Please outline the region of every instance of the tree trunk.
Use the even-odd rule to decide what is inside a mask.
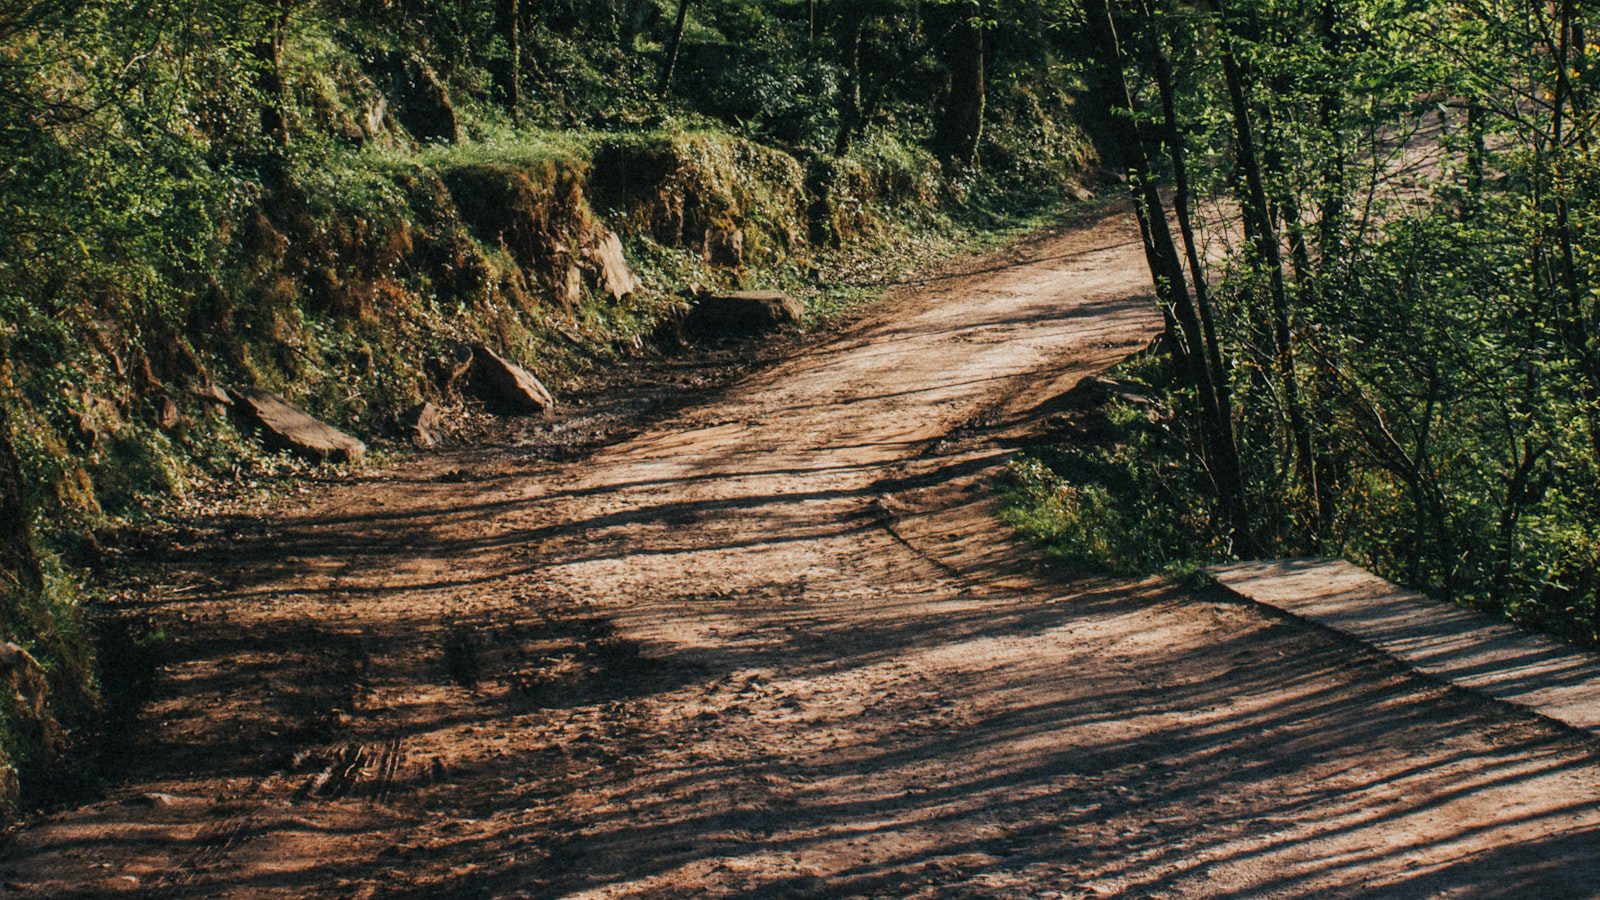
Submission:
[[[1178,320],[1182,342],[1175,341],[1176,355],[1195,389],[1205,460],[1213,477],[1223,516],[1237,552],[1248,553],[1254,550],[1237,447],[1232,441],[1230,410],[1222,405],[1206,357],[1204,331],[1169,227],[1164,203],[1135,114],[1137,107],[1124,72],[1121,46],[1108,0],[1086,0],[1085,11],[1096,60],[1124,113],[1110,116],[1113,142],[1126,167],[1130,189],[1156,294],[1164,312]]]
[[[1342,61],[1344,53],[1343,34],[1343,13],[1337,0],[1323,0],[1319,13],[1319,27],[1327,58],[1336,68],[1325,78],[1318,97],[1318,116],[1320,129],[1330,145],[1321,168],[1321,203],[1319,233],[1321,254],[1325,267],[1328,260],[1336,258],[1343,244],[1343,222],[1345,214],[1345,173],[1343,128],[1342,121],[1345,105]]]
[[[1167,145],[1173,179],[1174,197],[1173,203],[1193,287],[1197,314],[1200,321],[1205,356],[1220,413],[1220,426],[1224,431],[1222,438],[1236,447],[1231,418],[1231,392],[1228,375],[1215,326],[1215,320],[1208,282],[1201,258],[1191,213],[1194,197],[1188,174],[1186,148],[1178,122],[1172,64],[1157,36],[1153,40],[1153,66],[1162,108],[1164,139]],[[1144,6],[1146,19],[1154,29],[1158,20],[1147,1]]]
[[[1243,206],[1246,217],[1253,224],[1251,246],[1259,269],[1267,276],[1272,308],[1272,326],[1277,362],[1295,453],[1296,470],[1302,487],[1315,504],[1320,495],[1308,421],[1300,397],[1285,276],[1278,235],[1272,219],[1249,107],[1244,91],[1240,66],[1234,51],[1232,34],[1224,39],[1222,58],[1225,81],[1233,116],[1239,161],[1246,187]],[[1313,546],[1320,540],[1314,524],[1309,535]]]
[[[673,32],[663,62],[658,88],[658,95],[665,97],[668,93],[677,63],[689,8],[691,0],[679,0]]]
[[[260,119],[263,132],[271,143],[281,148],[290,144],[287,114],[287,87],[283,65],[291,4],[290,0],[277,0],[266,34],[257,41],[252,50],[260,68],[257,77],[257,89],[261,98]]]
[[[4,580],[13,580],[22,590],[36,593],[42,586],[42,577],[38,561],[33,550],[17,461],[12,443],[8,412],[4,404],[0,404],[0,588],[5,587]]]
[[[964,165],[976,165],[983,131],[986,102],[984,29],[982,22],[984,10],[982,3],[978,1],[962,14],[950,39],[948,62],[951,79],[949,95],[936,137],[936,143],[942,156]]]
[[[521,43],[520,12],[520,0],[495,0],[495,31],[505,46],[503,56],[492,61],[491,70],[496,98],[506,109],[515,113],[520,104]]]
[[[845,80],[841,90],[841,104],[838,128],[835,139],[834,154],[841,157],[845,154],[864,120],[862,88],[861,47],[866,15],[859,4],[852,4],[843,13],[843,31],[839,42],[844,51]]]

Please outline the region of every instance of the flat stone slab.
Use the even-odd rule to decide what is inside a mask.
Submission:
[[[253,387],[234,388],[232,393],[241,414],[257,427],[268,446],[289,451],[314,461],[331,460],[338,462],[357,462],[365,455],[366,447],[362,441],[316,419],[271,392]]]
[[[707,336],[748,337],[759,335],[780,327],[799,322],[805,313],[800,303],[788,294],[778,291],[743,291],[730,293],[709,294],[699,299],[685,321],[685,330]]]
[[[1424,673],[1488,697],[1522,707],[1545,717],[1600,735],[1600,656],[1546,637],[1525,633],[1491,616],[1432,599],[1406,590],[1341,559],[1303,559],[1233,564],[1207,568],[1204,572],[1230,593],[1350,636]]]

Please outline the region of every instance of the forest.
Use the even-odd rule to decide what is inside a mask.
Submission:
[[[0,636],[10,643],[0,722],[6,796],[14,802],[47,759],[76,750],[123,679],[116,642],[145,641],[100,613],[119,542],[218,490],[245,493],[307,468],[263,449],[211,399],[214,386],[264,385],[345,429],[380,435],[416,403],[450,399],[436,362],[457,342],[494,342],[556,386],[662,348],[662,325],[682,316],[686,285],[789,288],[822,319],[860,293],[834,276],[866,260],[950,253],[951,239],[1038,223],[1073,203],[1130,202],[1166,332],[1110,375],[1120,387],[1096,431],[1030,449],[1010,466],[1006,519],[1068,563],[1118,573],[1181,571],[1222,559],[1341,555],[1398,582],[1579,643],[1600,644],[1600,260],[1598,13],[1573,0],[236,0],[0,0]],[[640,277],[638,290],[612,291],[589,253],[615,233]]]

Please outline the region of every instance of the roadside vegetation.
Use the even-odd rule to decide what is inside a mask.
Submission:
[[[1115,388],[1054,447],[1040,448],[1017,462],[1007,517],[1068,561],[1114,571],[1149,571],[1235,557],[1342,555],[1402,583],[1580,642],[1600,643],[1600,324],[1596,87],[1600,85],[1596,10],[1568,0],[1394,3],[1376,0],[1192,4],[1086,0],[1096,84],[1122,107],[1108,154],[1127,174],[1145,231],[1147,256],[1169,324],[1165,354],[1141,356],[1110,375]]]
[[[94,613],[118,531],[170,513],[203,490],[238,488],[309,464],[268,452],[217,398],[216,388],[263,387],[379,447],[394,447],[396,416],[424,401],[460,405],[448,371],[458,344],[490,344],[561,392],[634,355],[667,352],[689,288],[784,288],[803,301],[812,321],[837,315],[914,263],[986,241],[1084,193],[1097,154],[1079,119],[1104,129],[1105,107],[1080,115],[1082,22],[1071,4],[812,0],[210,0],[144,3],[23,0],[0,3],[0,603],[0,802],[14,802],[53,760],[65,766],[110,696],[132,689],[139,645],[160,639]],[[640,283],[624,291],[602,261],[614,239]]]

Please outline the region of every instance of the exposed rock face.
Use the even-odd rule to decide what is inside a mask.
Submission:
[[[315,461],[351,462],[361,460],[367,448],[363,442],[314,418],[268,391],[259,388],[243,387],[232,390],[240,415],[258,429],[264,441],[270,447],[286,450]]]
[[[708,233],[705,257],[710,264],[728,268],[738,268],[743,265],[745,237],[743,229],[738,227],[724,230],[715,230]]]
[[[398,421],[402,434],[416,447],[426,449],[437,446],[445,424],[442,411],[432,403],[424,402],[400,414]]]
[[[595,273],[595,285],[611,300],[620,301],[637,290],[640,285],[627,263],[620,240],[616,234],[602,229],[597,229],[591,242],[583,249],[583,257]]]
[[[526,414],[543,414],[554,408],[554,399],[547,389],[528,371],[485,346],[479,345],[473,348],[475,380],[486,397],[516,412]]]
[[[751,291],[708,295],[699,299],[684,322],[686,332],[703,337],[749,337],[765,333],[785,325],[799,322],[804,312],[799,302],[785,293],[776,291]]]

